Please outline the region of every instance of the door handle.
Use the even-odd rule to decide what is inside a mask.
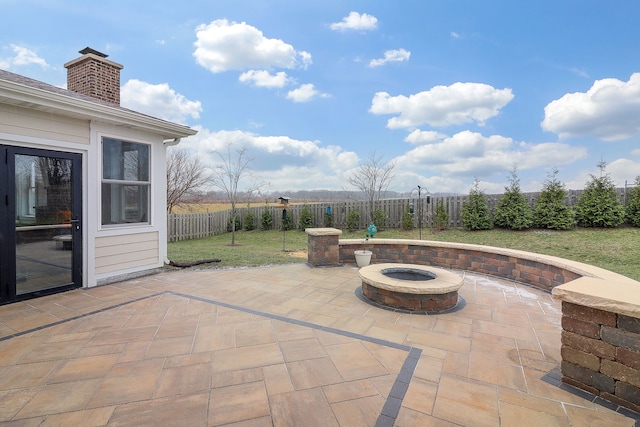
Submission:
[[[75,229],[78,230],[80,229],[79,222],[80,224],[80,220],[76,219],[71,219],[69,222],[73,224],[75,224]]]

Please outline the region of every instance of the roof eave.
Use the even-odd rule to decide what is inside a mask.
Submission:
[[[0,80],[0,102],[11,104],[48,112],[52,112],[71,117],[89,120],[94,120],[159,134],[165,139],[174,138],[182,138],[194,135],[198,132],[189,127],[132,111],[59,94],[17,83],[4,80]]]

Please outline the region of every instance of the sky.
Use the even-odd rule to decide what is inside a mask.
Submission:
[[[245,147],[254,178],[266,183],[262,191],[329,190],[352,189],[347,180],[361,164],[374,156],[395,164],[390,190],[409,193],[419,186],[431,193],[467,193],[476,179],[485,193],[502,193],[515,167],[522,191],[538,191],[554,169],[568,189],[581,189],[592,175],[601,175],[597,165],[602,161],[617,187],[632,184],[640,172],[640,3],[636,0],[539,0],[534,2],[507,0],[396,0],[392,1],[216,0],[197,1],[83,0],[0,0],[0,68],[65,88],[67,74],[63,64],[80,56],[78,51],[89,46],[125,67],[121,73],[121,106],[188,126],[200,131],[179,145],[213,168],[230,143],[234,151]]]

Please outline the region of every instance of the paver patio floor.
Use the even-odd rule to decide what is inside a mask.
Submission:
[[[145,426],[363,426],[384,425],[411,426],[634,426],[636,414],[601,404],[591,395],[577,392],[559,383],[561,308],[549,294],[512,282],[467,273],[460,293],[466,304],[457,311],[434,315],[411,315],[374,307],[358,298],[359,281],[356,267],[313,268],[303,263],[268,268],[172,271],[91,289],[80,289],[0,307],[0,424],[22,426]]]

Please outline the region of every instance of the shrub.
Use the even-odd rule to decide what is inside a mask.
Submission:
[[[626,219],[628,223],[637,227],[640,227],[640,175],[636,177],[635,184],[636,186],[629,191],[629,197],[626,208]]]
[[[440,231],[446,229],[449,223],[449,217],[444,205],[444,199],[439,198],[436,203],[435,214],[434,221],[436,230]]]
[[[323,219],[323,226],[326,227],[333,227],[334,221],[334,217],[333,213],[327,213],[325,212]]]
[[[414,229],[413,228],[413,216],[410,212],[410,206],[411,205],[407,204],[404,210],[401,222],[401,229],[406,231]]]
[[[228,222],[227,225],[227,232],[231,232],[234,230],[233,225],[234,227],[234,221],[235,219],[235,230],[237,231],[241,229],[241,223],[240,219],[237,215],[230,217]]]
[[[479,181],[476,179],[473,186],[469,192],[468,199],[463,205],[461,211],[461,217],[463,226],[468,230],[487,230],[492,228],[493,224],[486,196],[479,187]]]
[[[352,209],[349,209],[348,213],[347,214],[346,224],[349,231],[354,231],[358,229],[359,228],[360,212],[360,211]]]
[[[244,217],[244,230],[246,231],[250,231],[255,229],[255,216],[251,211],[247,211]]]
[[[585,188],[577,200],[575,209],[577,221],[580,226],[589,227],[616,227],[620,225],[624,222],[625,216],[624,208],[617,197],[615,186],[608,174],[604,173],[607,164],[601,161],[598,165],[601,171],[601,176],[597,177],[591,174],[591,180],[587,182]]]
[[[379,231],[385,230],[384,229],[386,225],[386,218],[387,218],[386,214],[382,209],[378,208],[373,211],[373,224],[375,224],[378,230]]]
[[[303,230],[313,227],[313,214],[310,208],[307,204],[304,204],[301,210],[299,217],[299,229]]]
[[[571,229],[575,224],[575,214],[572,208],[564,204],[567,193],[564,184],[557,180],[558,170],[554,168],[548,177],[544,184],[534,210],[534,223],[536,227],[560,230]]]
[[[285,213],[281,223],[281,230],[285,230],[286,231],[291,230],[295,227],[294,226],[293,214],[288,212],[284,210]]]
[[[520,189],[517,170],[514,166],[509,179],[509,186],[505,187],[505,192],[498,202],[494,212],[494,224],[498,227],[515,230],[521,230],[530,228],[533,224],[533,210],[526,200]]]
[[[260,225],[261,230],[270,230],[273,226],[273,214],[271,210],[267,208],[265,208],[262,212],[261,214]]]

